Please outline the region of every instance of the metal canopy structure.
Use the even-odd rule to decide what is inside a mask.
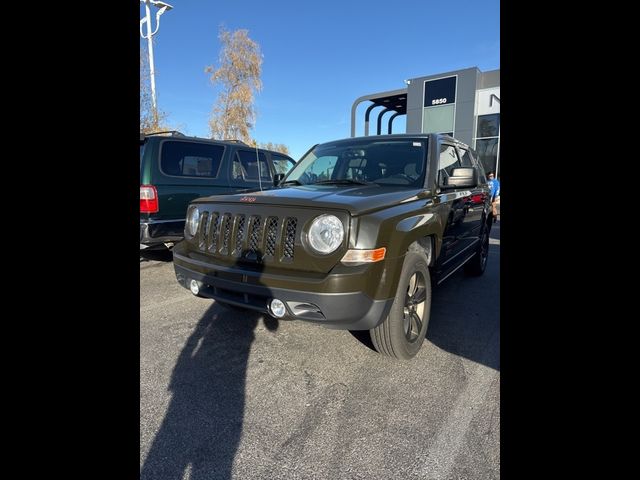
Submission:
[[[356,110],[358,105],[365,101],[372,102],[365,111],[364,126],[364,135],[369,136],[369,124],[371,111],[377,107],[384,107],[378,114],[377,119],[377,134],[380,135],[382,127],[382,119],[385,113],[392,112],[396,112],[388,119],[388,134],[392,134],[392,125],[395,118],[400,115],[406,115],[407,109],[407,89],[401,89],[399,90],[389,91],[363,96],[356,99],[352,107],[351,116],[351,137],[355,137],[356,117]]]

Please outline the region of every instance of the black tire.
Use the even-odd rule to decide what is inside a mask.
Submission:
[[[374,348],[380,353],[394,358],[408,360],[415,356],[423,344],[429,322],[431,306],[431,282],[426,255],[421,249],[411,248],[405,257],[395,298],[388,316],[381,324],[369,331]]]
[[[486,226],[485,226],[480,242],[475,255],[471,260],[469,260],[465,266],[465,272],[470,275],[475,276],[479,276],[483,274],[486,268],[488,258],[489,236],[490,229]]]

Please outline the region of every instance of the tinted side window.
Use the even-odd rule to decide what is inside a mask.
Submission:
[[[145,147],[145,143],[141,143],[140,146],[140,166],[141,176],[142,174],[142,163],[144,152]]]
[[[454,146],[442,144],[440,150],[438,180],[440,185],[446,185],[446,180],[451,174],[453,169],[462,166],[455,148]]]
[[[281,173],[285,174],[293,167],[295,163],[289,158],[280,155],[272,154],[272,159],[274,167],[276,173]]]
[[[461,148],[459,150],[461,155],[462,155],[461,159],[461,163],[462,167],[473,167],[475,166],[470,153],[468,150]]]
[[[162,143],[161,158],[161,169],[166,175],[216,178],[219,171],[222,157],[224,150],[223,146],[174,141],[166,141]]]
[[[234,157],[233,166],[233,178],[237,180],[258,181],[258,158],[259,160],[260,170],[261,176],[264,181],[270,181],[272,178],[270,170],[267,163],[265,154],[261,151],[256,155],[256,151],[239,150]]]

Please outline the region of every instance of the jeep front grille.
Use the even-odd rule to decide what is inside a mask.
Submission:
[[[274,256],[275,252],[276,243],[277,237],[277,233],[278,217],[269,217],[267,224],[267,235],[265,253],[266,256]]]
[[[228,248],[231,229],[232,223],[232,219],[230,213],[226,213],[223,215],[222,226],[223,224],[222,231],[223,229],[222,247],[220,253],[227,255],[229,254]]]
[[[244,241],[243,240],[245,228],[245,215],[237,215],[236,218],[237,227],[236,228],[235,243],[235,247],[234,254],[237,256],[241,255],[243,251],[243,245]]]
[[[206,233],[208,230],[208,223],[210,219],[210,216],[208,212],[204,212],[200,222],[199,247],[203,251],[206,247]]]
[[[261,216],[250,216],[249,237],[249,252],[256,255],[260,247],[262,233]]]
[[[284,256],[288,258],[293,258],[294,254],[295,241],[295,237],[297,224],[297,219],[293,217],[288,217],[286,225],[286,237],[284,245]]]
[[[259,261],[258,257],[259,253],[264,258],[288,262],[293,260],[295,254],[298,218],[294,217],[283,217],[254,215],[247,217],[243,214],[236,214],[217,212],[204,212],[198,239],[198,246],[201,251],[206,251],[215,255],[239,257],[249,261]],[[282,246],[280,252],[278,249],[279,242]]]
[[[218,244],[218,239],[220,232],[220,224],[219,220],[220,218],[219,213],[215,212],[211,214],[208,232],[205,232],[207,236],[208,252],[215,252],[217,248]]]

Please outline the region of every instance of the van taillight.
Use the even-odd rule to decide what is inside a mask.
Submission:
[[[157,191],[155,187],[151,185],[140,185],[140,213],[156,213],[159,211],[158,198]]]

